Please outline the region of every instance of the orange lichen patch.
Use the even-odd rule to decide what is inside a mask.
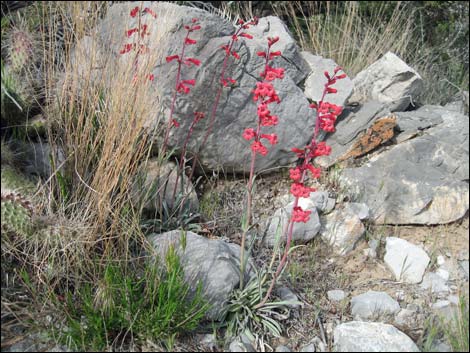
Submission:
[[[339,161],[343,161],[349,158],[354,158],[359,157],[371,151],[377,147],[393,138],[394,134],[394,129],[397,123],[395,114],[386,117],[378,119],[363,133],[359,136],[354,144],[346,154],[339,158]]]

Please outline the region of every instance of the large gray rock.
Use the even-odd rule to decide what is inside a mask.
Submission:
[[[183,234],[179,229],[161,234],[153,234],[148,238],[159,257],[163,258],[170,246],[174,246],[179,256],[184,270],[185,277],[193,291],[201,281],[204,296],[211,306],[210,310],[206,315],[209,320],[218,320],[222,319],[226,312],[226,306],[232,292],[239,284],[240,262],[240,246],[224,242],[220,240],[211,240],[189,231],[185,233],[185,241],[182,242]],[[247,273],[252,269],[248,266]]]
[[[327,144],[332,148],[331,154],[327,156],[318,157],[315,162],[324,167],[329,167],[340,161],[348,158],[348,156],[355,157],[356,147],[359,143],[361,139],[374,124],[378,120],[390,115],[390,111],[386,108],[384,104],[376,101],[368,101],[361,107],[357,111],[350,108],[345,109],[336,125],[336,131],[332,134],[328,135],[326,139]]]
[[[355,320],[388,320],[401,309],[397,301],[384,292],[369,291],[360,295],[353,297],[351,301],[351,312]]]
[[[321,225],[315,202],[309,198],[299,198],[299,205],[302,209],[311,211],[310,218],[307,223],[299,222],[294,223],[293,230],[293,236],[292,238],[295,243],[305,243],[311,240],[316,236],[320,229]],[[264,244],[270,247],[274,247],[276,245],[278,237],[281,245],[286,243],[286,236],[283,232],[290,219],[294,202],[290,202],[288,205],[282,208],[278,209],[272,217],[266,221],[265,226]]]
[[[333,60],[324,58],[313,54],[304,50],[301,55],[309,65],[311,71],[306,80],[305,81],[305,87],[304,92],[307,97],[312,100],[318,102],[322,97],[324,86],[327,82],[327,79],[324,74],[325,70],[331,75],[333,75],[334,70],[338,65]],[[337,81],[332,87],[336,88],[339,92],[327,95],[325,101],[344,107],[348,99],[351,95],[354,87],[353,83],[349,77]]]
[[[392,237],[388,237],[386,240],[386,246],[384,260],[385,264],[390,268],[394,275],[396,280],[415,284],[421,282],[426,269],[430,261],[428,254],[421,248],[403,239]]]
[[[261,18],[258,26],[250,28],[247,32],[255,37],[251,40],[241,38],[235,45],[241,59],[230,64],[229,75],[237,81],[236,87],[224,89],[217,111],[216,118],[211,134],[198,159],[206,169],[242,172],[249,171],[251,152],[248,142],[241,137],[245,128],[257,126],[257,107],[251,92],[255,87],[264,62],[256,53],[267,48],[267,37],[279,36],[280,40],[271,49],[282,51],[282,56],[275,59],[274,66],[287,68],[284,80],[275,82],[275,87],[282,102],[270,106],[271,112],[279,117],[279,125],[275,127],[263,128],[263,133],[278,133],[278,144],[269,148],[269,153],[265,158],[258,157],[255,167],[257,171],[280,165],[285,165],[297,159],[291,148],[305,145],[311,136],[315,122],[314,112],[309,107],[309,102],[297,84],[305,78],[309,70],[302,58],[294,40],[283,23],[275,17]],[[150,49],[159,53],[161,59],[151,71],[155,75],[155,80],[151,87],[163,106],[163,114],[155,113],[148,117],[148,127],[153,127],[159,119],[168,119],[177,68],[175,62],[166,63],[165,56],[180,54],[183,39],[186,34],[183,25],[191,22],[192,17],[198,18],[202,28],[190,36],[198,43],[187,48],[187,55],[202,60],[202,66],[183,67],[183,79],[196,79],[196,84],[188,96],[179,96],[177,100],[175,114],[181,127],[172,129],[169,142],[170,147],[179,148],[187,133],[195,111],[207,112],[207,118],[197,124],[188,145],[188,152],[197,151],[205,134],[218,87],[219,76],[225,53],[220,47],[229,42],[234,31],[233,24],[213,14],[197,9],[165,2],[144,2],[144,6],[150,6],[158,15],[156,25],[152,28],[150,42],[154,46]],[[118,60],[129,60],[117,54],[125,42],[124,35],[125,29],[131,28],[137,24],[137,19],[129,18],[129,10],[138,3],[119,3],[110,7],[105,18],[97,29],[101,36],[102,46],[115,53]]]
[[[360,218],[353,208],[346,207],[341,209],[337,209],[326,215],[321,218],[322,223],[322,227],[320,231],[322,239],[334,247],[334,248],[339,254],[344,255],[352,251],[365,232],[365,228]]]
[[[403,111],[422,93],[423,87],[423,81],[420,75],[414,69],[410,67],[397,56],[389,51],[381,58],[361,72],[357,74],[353,81],[355,88],[354,92],[349,102],[365,102],[372,99],[388,104],[391,111]]]
[[[342,324],[336,327],[334,331],[334,351],[339,352],[420,352],[415,343],[406,335],[391,325],[380,323],[351,321],[347,323]]]
[[[365,203],[371,208],[371,217],[377,224],[443,224],[452,222],[461,218],[467,213],[469,204],[469,117],[437,106],[430,106],[426,109],[431,109],[442,118],[443,123],[424,131],[421,136],[405,141],[374,157],[366,164],[358,168],[345,169],[340,177],[344,187],[357,196],[357,201]]]

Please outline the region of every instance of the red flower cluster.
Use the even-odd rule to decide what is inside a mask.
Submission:
[[[261,143],[261,139],[265,139],[272,145],[278,144],[277,134],[260,134],[261,127],[276,126],[278,123],[278,117],[272,114],[268,107],[269,104],[274,103],[280,103],[280,99],[272,83],[270,83],[276,79],[284,79],[284,68],[275,68],[270,65],[270,61],[274,58],[281,55],[281,51],[271,52],[271,47],[279,40],[279,36],[273,38],[268,38],[268,48],[267,52],[258,52],[258,56],[265,58],[265,67],[263,71],[260,75],[264,80],[264,81],[256,83],[256,87],[253,91],[254,95],[253,100],[258,103],[257,111],[258,119],[258,126],[256,131],[251,128],[245,130],[242,136],[247,140],[255,139],[251,146],[252,151],[256,153],[257,152],[264,156],[268,153],[267,148]]]
[[[317,121],[314,135],[310,144],[303,149],[293,148],[292,151],[297,154],[298,158],[303,159],[303,164],[289,170],[290,177],[293,181],[291,192],[296,198],[303,197],[309,197],[311,192],[315,191],[315,189],[303,185],[308,171],[313,178],[318,179],[321,174],[321,169],[316,167],[311,163],[316,157],[329,155],[331,152],[331,147],[324,142],[317,143],[316,139],[319,131],[321,129],[327,132],[335,132],[334,124],[337,118],[342,112],[342,107],[323,101],[324,97],[328,94],[332,94],[336,93],[336,89],[330,87],[340,79],[346,78],[346,74],[337,75],[341,68],[337,67],[332,78],[328,72],[325,72],[325,77],[328,79],[324,89],[323,96],[320,102],[311,104],[310,107],[317,110]],[[295,207],[292,216],[292,222],[308,222],[311,211],[305,211],[300,207]]]

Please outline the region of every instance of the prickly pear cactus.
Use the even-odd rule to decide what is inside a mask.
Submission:
[[[5,166],[1,165],[1,189],[2,195],[11,193],[20,194],[26,197],[33,195],[35,191],[35,187],[34,183],[23,175],[18,172],[13,168],[9,166]]]
[[[12,193],[6,195],[2,193],[1,198],[1,225],[2,231],[11,232],[27,237],[32,235],[34,231],[34,224],[32,217],[33,210],[30,202],[19,195]]]
[[[9,44],[8,49],[9,63],[13,71],[18,72],[27,67],[29,63],[33,60],[34,38],[32,34],[27,30],[23,28],[13,28],[9,34]]]

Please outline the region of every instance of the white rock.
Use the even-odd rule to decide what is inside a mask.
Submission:
[[[403,281],[407,283],[421,283],[425,271],[430,261],[430,259],[426,252],[421,248],[402,239],[394,237],[388,237],[386,240],[386,251],[384,261],[393,273],[397,281]]]
[[[346,293],[342,290],[331,290],[327,292],[327,296],[330,301],[340,302],[344,300],[346,297]]]
[[[322,218],[322,226],[320,233],[323,240],[333,246],[339,254],[344,255],[350,252],[355,248],[356,244],[365,232],[365,228],[359,217],[350,208],[345,208],[341,209],[337,209]]]
[[[400,307],[397,301],[384,292],[369,291],[360,295],[353,297],[351,301],[351,311],[355,320],[359,320],[388,319],[388,317],[393,315],[399,311]]]
[[[442,277],[435,273],[431,272],[432,273],[427,273],[424,277],[420,287],[425,290],[431,290],[432,293],[440,295],[444,295],[448,293],[450,290],[446,283],[447,281],[442,278]]]
[[[436,274],[446,281],[448,281],[450,276],[449,272],[447,270],[440,268],[436,270]]]
[[[440,255],[437,258],[437,262],[438,266],[440,266],[444,265],[446,261],[444,256]]]
[[[339,352],[419,352],[418,347],[408,336],[391,325],[379,323],[353,321],[342,324],[336,327],[334,331],[334,351]]]

